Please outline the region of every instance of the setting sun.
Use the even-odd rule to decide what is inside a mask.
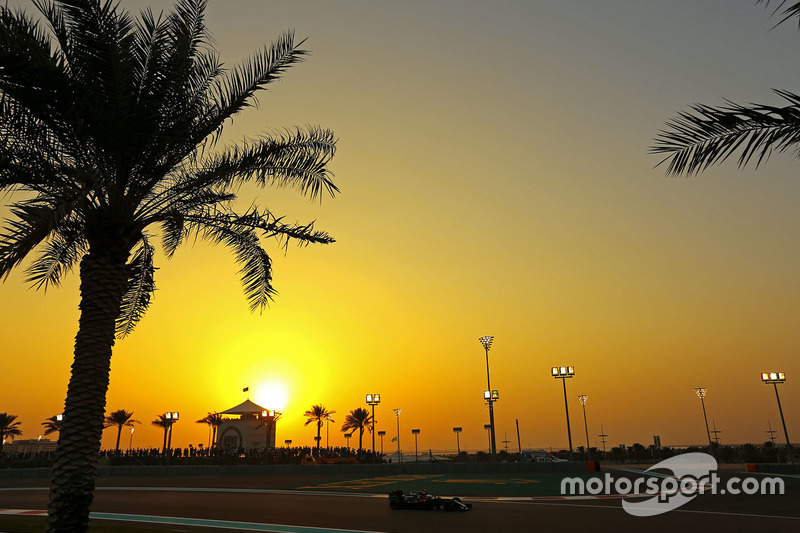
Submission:
[[[260,383],[254,389],[253,401],[264,408],[281,411],[285,409],[289,397],[288,390],[285,384],[276,380],[271,380]]]

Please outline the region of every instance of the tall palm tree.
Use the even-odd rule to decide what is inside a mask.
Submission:
[[[364,408],[360,407],[349,412],[341,429],[343,432],[359,430],[359,445],[358,449],[361,450],[364,431],[367,429],[371,432],[372,428],[371,424],[372,420],[372,416],[369,411]]]
[[[174,420],[167,418],[165,414],[160,414],[156,419],[151,422],[152,425],[158,427],[163,428],[164,433],[162,451],[166,454],[167,444],[167,436],[169,431],[171,427],[174,422]]]
[[[254,206],[238,213],[234,208],[235,193],[244,183],[291,188],[314,200],[337,193],[328,165],[336,149],[332,132],[315,127],[297,128],[216,149],[224,125],[256,102],[256,95],[307,55],[290,31],[234,69],[225,71],[204,23],[205,0],[179,0],[167,16],[156,16],[148,9],[135,19],[112,0],[32,0],[39,20],[21,10],[0,6],[0,193],[18,194],[0,238],[0,278],[4,278],[36,249],[40,250],[26,272],[34,287],[57,286],[74,266],[79,265],[81,312],[48,506],[48,528],[60,531],[85,531],[93,498],[95,467],[102,434],[111,355],[115,339],[131,332],[148,307],[155,287],[153,234],[159,232],[167,258],[192,235],[230,247],[238,263],[250,309],[263,311],[274,295],[271,258],[262,245],[262,239],[275,239],[283,249],[291,242],[328,244],[334,240],[311,224],[286,224],[282,217]]]
[[[218,413],[214,412],[214,413],[209,412],[205,417],[201,419],[196,421],[196,423],[207,424],[211,428],[212,432],[211,442],[210,446],[216,443],[217,430],[223,421],[222,415]]]
[[[657,135],[651,153],[664,156],[660,164],[667,163],[666,173],[670,175],[694,175],[737,154],[739,168],[752,164],[757,167],[768,159],[773,152],[793,151],[800,155],[800,95],[784,90],[774,90],[788,105],[781,107],[762,104],[739,105],[732,102],[717,107],[699,104],[691,106],[689,112],[682,112],[666,123],[666,128]],[[790,2],[779,0],[773,14],[781,13],[778,25],[794,17],[800,18],[800,2]],[[758,0],[758,3],[769,6],[771,0]]]
[[[41,424],[44,426],[44,435],[48,435],[61,430],[62,421],[59,417],[59,415],[55,415],[45,419],[47,420]]]
[[[330,417],[337,411],[329,411],[321,404],[312,405],[312,408],[304,413],[304,415],[307,419],[304,425],[306,426],[312,423],[316,422],[317,428],[317,436],[316,440],[317,446],[317,456],[319,456],[321,436],[321,428],[325,420],[333,421]]]
[[[123,427],[134,427],[134,424],[140,424],[140,421],[132,419],[133,412],[128,412],[124,410],[117,410],[105,417],[104,428],[117,426],[118,432],[116,442],[115,451],[118,452],[121,433]]]
[[[2,455],[3,449],[3,444],[6,438],[12,438],[22,435],[22,432],[19,428],[20,422],[16,420],[18,415],[10,415],[6,413],[0,413],[0,456]]]

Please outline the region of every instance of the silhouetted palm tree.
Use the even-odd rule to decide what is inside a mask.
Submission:
[[[129,334],[149,306],[155,286],[152,237],[159,231],[167,258],[192,235],[230,247],[239,263],[245,294],[252,310],[263,310],[273,296],[271,259],[260,239],[275,238],[280,245],[334,242],[330,236],[309,225],[283,223],[283,218],[254,206],[241,213],[234,210],[235,193],[244,183],[293,188],[314,200],[338,192],[327,166],[336,149],[333,133],[314,127],[293,129],[215,150],[225,124],[243,110],[256,104],[255,95],[306,55],[290,31],[234,69],[224,70],[204,24],[205,0],[178,0],[173,11],[163,18],[147,10],[136,20],[111,0],[32,0],[42,21],[8,5],[0,5],[0,193],[21,193],[0,236],[0,278],[4,278],[39,246],[40,251],[27,271],[28,280],[36,287],[57,286],[73,267],[79,264],[81,313],[48,507],[48,523],[51,530],[86,531],[94,487],[94,474],[102,433],[111,354],[116,335]]]
[[[219,427],[223,421],[222,415],[218,413],[214,412],[214,413],[209,412],[205,417],[195,422],[209,425],[212,430],[211,445],[213,446],[216,442],[217,431]]]
[[[45,429],[44,431],[44,435],[48,435],[55,432],[59,432],[61,428],[62,420],[59,420],[59,415],[54,415],[54,416],[47,418],[45,422],[42,423]]]
[[[364,408],[360,407],[352,411],[346,416],[345,421],[341,429],[343,432],[359,430],[359,443],[358,450],[362,449],[362,440],[365,429],[372,431],[371,423],[372,421],[372,415]]]
[[[105,417],[104,427],[106,428],[110,427],[117,426],[118,432],[116,442],[115,451],[118,452],[121,433],[123,427],[132,427],[136,424],[140,424],[140,421],[132,419],[133,412],[128,412],[124,410],[118,410]]]
[[[741,105],[729,102],[725,105],[716,107],[700,104],[691,106],[691,111],[681,113],[666,123],[666,129],[658,133],[650,152],[665,156],[660,164],[667,163],[667,173],[671,175],[694,175],[737,154],[738,167],[744,167],[751,163],[756,167],[767,160],[771,153],[790,151],[800,154],[800,95],[784,90],[774,90],[788,105],[781,107],[759,104]],[[800,2],[789,3],[784,0],[777,2],[778,7],[773,13],[781,12],[780,24],[794,17],[800,18]],[[757,1],[768,6],[769,0]]]
[[[317,456],[319,456],[319,452],[321,437],[321,428],[325,420],[332,422],[334,421],[329,417],[337,411],[328,411],[322,404],[312,405],[312,408],[304,413],[304,415],[307,419],[304,425],[308,425],[316,421],[317,429],[317,436],[316,440],[317,446]]]
[[[163,428],[164,432],[164,437],[162,449],[162,453],[166,453],[167,445],[167,436],[169,431],[171,427],[174,422],[174,420],[167,418],[165,414],[160,414],[156,419],[151,422],[152,425]]]
[[[6,413],[0,413],[0,455],[2,455],[3,447],[3,443],[7,437],[12,439],[16,436],[22,435],[22,432],[19,428],[20,422],[16,420],[18,415],[10,415]]]
[[[276,426],[277,421],[282,418],[282,411],[273,411],[273,414],[265,417],[260,417],[257,425],[255,429],[266,428],[266,443],[265,448],[269,446],[270,437]]]

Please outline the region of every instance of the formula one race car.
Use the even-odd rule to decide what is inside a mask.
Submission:
[[[472,504],[462,502],[461,498],[443,498],[430,494],[425,490],[405,493],[401,490],[396,490],[389,493],[389,503],[392,510],[404,509],[436,510],[443,509],[446,511],[467,511],[472,508]]]

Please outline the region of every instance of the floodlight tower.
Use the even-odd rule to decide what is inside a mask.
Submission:
[[[491,437],[490,435],[491,452],[493,459],[496,455],[496,441],[493,405],[497,398],[496,391],[492,390],[490,382],[489,365],[488,354],[493,340],[493,336],[482,336],[479,339],[485,350],[487,375],[487,391],[485,391],[485,399],[488,401],[490,422],[491,430],[490,428]]]
[[[453,427],[453,431],[456,435],[457,439],[457,452],[460,456],[460,442],[459,435],[461,431],[462,433],[463,427],[459,426],[455,427]]]
[[[769,372],[767,373],[762,373],[761,376],[762,381],[766,384],[773,384],[781,418],[787,445],[787,453],[792,464],[794,464],[794,460],[791,443],[789,439],[781,404],[779,395],[778,393],[777,384],[782,384],[787,380],[784,372]]]
[[[711,436],[707,419],[707,415],[706,410],[704,404],[704,399],[707,393],[707,388],[703,387],[699,387],[693,389],[696,394],[700,398],[702,407],[709,446],[709,450],[713,453],[714,448],[713,448]]]
[[[562,379],[566,414],[566,419],[568,432],[569,450],[569,456],[571,461],[573,454],[573,450],[571,436],[571,430],[569,420],[569,413],[567,400],[566,385],[565,386],[566,379],[574,377],[574,366],[563,366],[555,367],[555,366],[551,368],[551,375],[557,379]]]
[[[376,460],[375,447],[375,406],[379,404],[381,400],[380,398],[380,394],[366,394],[366,402],[371,406],[372,410],[371,424],[372,442],[372,460],[373,464]]]

